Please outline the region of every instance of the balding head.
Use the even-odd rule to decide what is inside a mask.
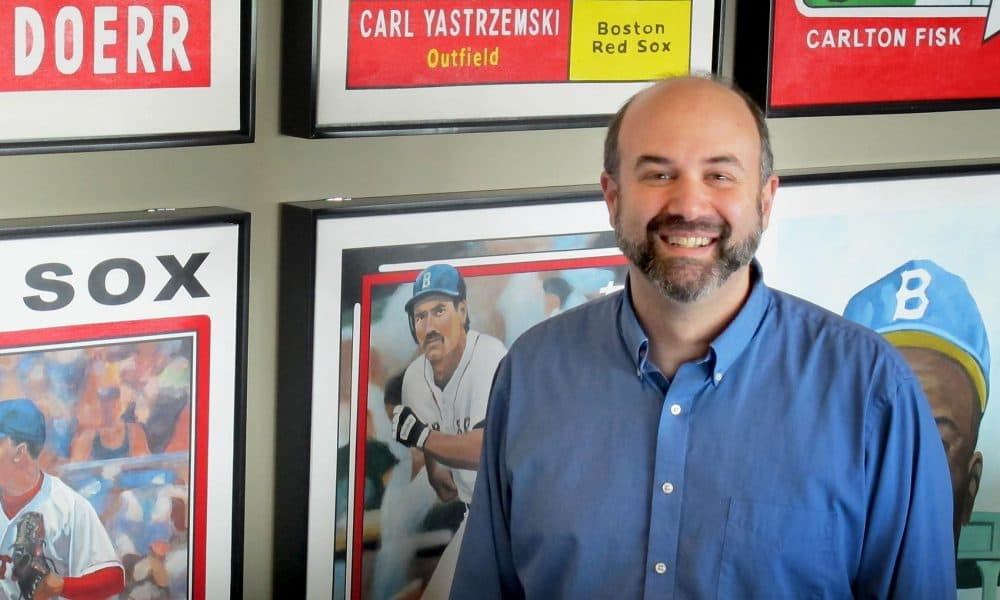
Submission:
[[[748,95],[730,82],[709,76],[687,76],[666,79],[636,94],[626,102],[614,116],[608,127],[604,147],[604,169],[613,179],[618,176],[621,161],[620,140],[620,131],[628,113],[636,106],[648,101],[655,101],[665,95],[676,93],[682,98],[695,98],[700,94],[711,95],[723,92],[739,100],[751,117],[756,128],[760,144],[760,183],[765,182],[773,173],[773,157],[768,128],[762,111]]]

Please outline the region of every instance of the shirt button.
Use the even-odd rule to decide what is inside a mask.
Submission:
[[[664,494],[670,494],[674,491],[674,487],[671,482],[666,482],[662,484],[661,489]]]
[[[661,562],[655,564],[654,569],[657,574],[663,574],[667,571],[667,567],[665,563]]]
[[[722,372],[718,372],[714,374],[714,379],[716,383],[720,383],[723,378],[723,374]]]
[[[670,410],[671,414],[675,416],[680,415],[682,411],[682,407],[678,404],[675,404],[671,405]]]

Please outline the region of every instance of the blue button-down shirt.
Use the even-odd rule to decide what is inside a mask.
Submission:
[[[765,287],[755,263],[751,293],[740,312],[700,360],[683,364],[670,381],[646,357],[648,343],[626,291],[585,305],[542,323],[519,338],[498,370],[487,416],[483,456],[451,598],[796,598],[946,598],[955,596],[951,486],[941,442],[919,383],[899,355],[877,335],[813,305]]]

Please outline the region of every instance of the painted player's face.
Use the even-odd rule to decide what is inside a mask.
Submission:
[[[982,455],[974,450],[977,442],[980,417],[978,395],[971,380],[961,365],[946,355],[931,349],[912,347],[901,347],[900,351],[916,374],[927,397],[943,443],[949,466],[954,497],[954,535],[957,542],[961,526],[969,521],[978,490],[982,469]]]
[[[452,298],[442,295],[434,295],[415,304],[413,310],[414,329],[420,350],[432,364],[448,358],[457,359],[463,351],[466,338],[465,324],[467,317],[467,308],[465,300],[456,304]]]
[[[741,98],[719,84],[701,80],[682,80],[660,86],[636,98],[626,113],[619,134],[620,162],[617,176],[602,173],[602,186],[620,248],[634,266],[667,297],[680,302],[693,302],[706,296],[751,262],[769,218],[777,178],[773,176],[760,183],[760,138],[752,115]]]
[[[17,467],[16,463],[26,455],[27,449],[24,444],[15,444],[11,438],[6,435],[0,438],[0,491],[5,491],[5,483],[14,480],[16,476]]]

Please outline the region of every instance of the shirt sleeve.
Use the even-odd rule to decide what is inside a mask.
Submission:
[[[866,425],[867,444],[865,461],[868,507],[867,522],[854,593],[855,598],[956,598],[955,554],[952,524],[953,504],[951,482],[942,444],[927,401],[915,377],[908,372],[898,377],[890,393],[874,399]]]
[[[463,541],[456,567],[450,598],[454,600],[505,598],[523,598],[524,594],[514,570],[510,534],[510,488],[504,460],[507,412],[510,393],[510,367],[508,359],[500,363],[494,381],[487,412],[482,456]]]
[[[125,588],[124,573],[121,567],[109,567],[78,577],[64,577],[64,587],[61,595],[69,600],[103,600],[121,592]]]

